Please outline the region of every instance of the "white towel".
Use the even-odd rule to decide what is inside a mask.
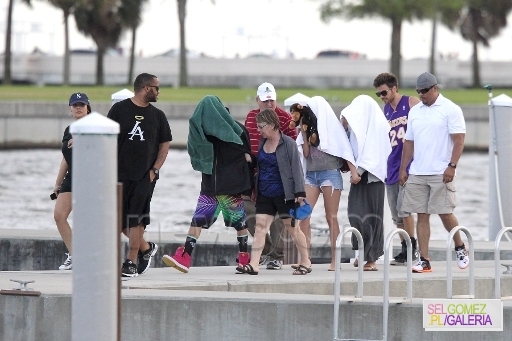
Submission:
[[[357,167],[363,168],[374,175],[382,181],[385,181],[387,169],[387,159],[391,151],[389,139],[389,133],[390,127],[380,107],[374,99],[367,95],[360,95],[353,100],[351,104],[341,111],[340,121],[342,115],[347,120],[349,125],[355,136],[357,143],[357,151],[353,154],[357,155],[355,163]]]
[[[342,158],[354,164],[355,162],[351,147],[346,133],[341,123],[336,116],[333,110],[327,101],[322,96],[315,96],[308,100],[307,104],[311,109],[317,118],[317,126],[320,142],[318,149],[328,154]],[[304,142],[302,135],[299,133],[296,141],[299,146],[299,150],[302,154],[302,145]]]

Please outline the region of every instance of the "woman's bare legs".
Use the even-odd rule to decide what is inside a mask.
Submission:
[[[306,266],[307,268],[311,267],[311,261],[308,256],[308,251],[307,247],[306,238],[304,234],[298,226],[292,227],[291,224],[291,218],[283,219],[283,222],[287,230],[295,244],[299,253],[300,257],[300,264]]]
[[[250,264],[255,272],[259,272],[259,260],[261,256],[265,243],[265,239],[267,234],[274,219],[274,216],[263,214],[256,214],[255,219],[256,219],[255,228],[251,250]]]
[[[329,270],[335,270],[336,252],[336,241],[340,231],[338,219],[338,211],[341,194],[341,190],[334,189],[330,186],[324,186],[322,188],[324,203],[325,213],[327,222],[329,229],[330,235],[331,257],[331,262]]]
[[[69,216],[72,209],[72,192],[64,192],[59,194],[58,194],[54,210],[54,217],[57,227],[62,239],[67,247],[69,254],[72,254],[72,231],[70,226],[67,220]]]
[[[308,259],[311,255],[310,253],[311,247],[310,242],[311,244],[311,230],[310,221],[311,217],[307,217],[309,218],[303,220],[299,222],[300,229],[303,233],[305,235],[307,248],[308,252]],[[321,192],[319,188],[308,185],[305,186],[306,194],[306,199],[310,205],[312,209],[313,209],[317,202]]]

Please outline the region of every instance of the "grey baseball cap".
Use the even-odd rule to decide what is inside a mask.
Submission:
[[[430,73],[426,72],[423,72],[417,79],[416,85],[416,89],[422,89],[429,88],[433,86],[438,84],[436,77]]]

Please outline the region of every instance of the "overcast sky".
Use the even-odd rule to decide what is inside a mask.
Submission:
[[[187,45],[189,49],[214,57],[230,57],[261,53],[282,57],[291,52],[297,58],[313,58],[320,50],[331,49],[349,50],[361,53],[372,59],[389,59],[391,28],[389,23],[380,19],[352,20],[334,20],[326,24],[319,19],[318,2],[307,0],[215,0],[215,6],[208,0],[192,0],[187,3]],[[32,10],[19,0],[15,0],[13,19],[14,24],[12,48],[14,53],[27,53],[37,47],[45,52],[59,55],[63,54],[63,37],[62,12],[45,1],[33,1]],[[144,56],[153,56],[179,46],[178,22],[176,0],[149,0],[144,8],[143,21],[138,31],[136,51]],[[402,30],[402,55],[404,59],[429,58],[431,36],[431,22],[404,23]],[[444,55],[457,55],[462,60],[469,60],[472,52],[470,43],[463,40],[460,35],[440,26],[438,34],[437,51]],[[512,61],[512,23],[498,38],[491,40],[491,48],[480,48],[480,60]],[[70,19],[71,36],[70,44],[72,49],[94,48],[94,42],[76,31],[74,17]],[[0,50],[4,51],[7,0],[0,9]],[[130,37],[124,36],[119,45],[126,50],[130,47]]]

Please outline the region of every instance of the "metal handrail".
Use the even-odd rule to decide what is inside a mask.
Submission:
[[[339,317],[340,295],[340,278],[341,256],[341,245],[343,238],[346,233],[352,232],[356,237],[358,241],[358,247],[359,255],[364,255],[364,245],[362,236],[360,232],[354,227],[349,227],[344,232],[339,234],[336,240],[336,249],[335,272],[334,295],[334,312],[333,331],[334,341],[338,340],[338,323]],[[358,285],[357,294],[353,300],[362,300],[363,292],[363,281],[362,277],[363,273],[363,261],[359,259],[358,264]]]
[[[495,240],[494,258],[495,262],[495,299],[510,299],[510,297],[501,298],[501,289],[500,287],[501,285],[500,280],[501,282],[500,265],[500,246],[501,240],[503,236],[506,232],[512,232],[512,227],[503,227],[498,233]]]
[[[389,250],[392,239],[396,233],[402,235],[407,245],[407,297],[403,302],[412,302],[412,245],[411,240],[408,234],[405,230],[397,228],[388,235],[385,242],[384,247],[384,261],[385,259],[384,268],[384,286],[383,309],[383,341],[387,341],[388,328],[389,296],[389,267],[390,265],[388,260],[389,258]]]
[[[450,231],[449,236],[447,242],[446,252],[447,272],[447,299],[456,298],[474,298],[475,294],[474,275],[474,248],[473,239],[471,234],[467,228],[463,226],[456,226]],[[465,233],[468,240],[469,254],[470,263],[469,266],[469,296],[465,295],[452,296],[452,270],[451,265],[452,261],[451,244],[454,236],[459,230]]]

